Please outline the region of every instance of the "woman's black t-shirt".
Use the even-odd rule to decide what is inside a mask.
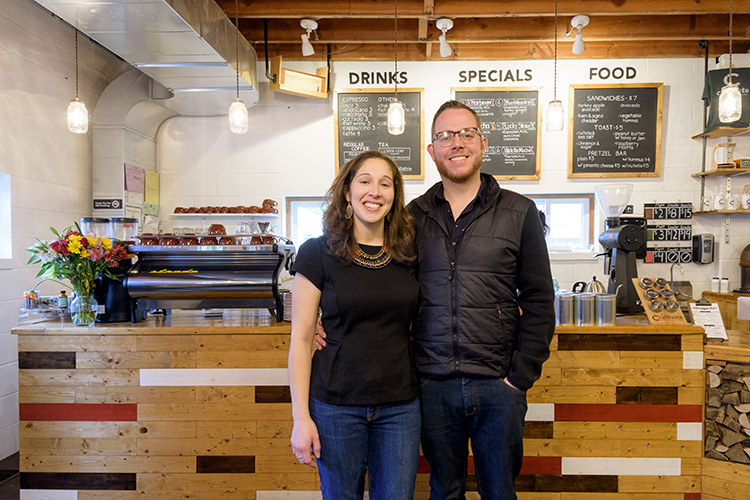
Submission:
[[[410,345],[411,327],[417,309],[419,288],[414,266],[391,262],[382,269],[370,269],[354,264],[343,264],[325,251],[323,237],[308,240],[299,247],[292,271],[302,274],[321,291],[322,324],[327,335],[327,347],[313,355],[310,395],[328,404],[381,404],[412,399],[418,395],[418,379]],[[363,246],[363,251],[377,253],[379,247]]]

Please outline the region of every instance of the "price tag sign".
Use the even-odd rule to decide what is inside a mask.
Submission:
[[[644,204],[644,215],[646,219],[657,220],[667,220],[692,219],[692,203],[652,203],[650,204]]]
[[[645,263],[688,263],[692,262],[692,252],[690,247],[648,247],[647,250],[646,257],[644,260]]]
[[[692,226],[688,224],[684,225],[678,225],[661,224],[657,225],[647,225],[647,241],[691,241],[692,237]]]

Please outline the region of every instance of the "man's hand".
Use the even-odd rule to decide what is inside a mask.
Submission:
[[[323,327],[320,318],[317,323],[315,341],[316,345],[316,349],[320,351],[327,346],[325,339],[326,339],[326,333]]]

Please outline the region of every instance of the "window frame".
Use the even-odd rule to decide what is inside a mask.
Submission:
[[[313,195],[309,196],[289,196],[285,197],[285,206],[286,216],[285,221],[287,238],[288,236],[297,248],[304,242],[300,241],[295,241],[293,233],[293,228],[296,221],[293,221],[294,207],[295,203],[305,202],[318,203],[322,206],[327,207],[328,203],[328,200],[326,196],[316,196]]]
[[[588,233],[587,235],[589,248],[593,250],[597,242],[595,239],[595,197],[594,193],[558,193],[552,194],[537,193],[525,195],[537,203],[538,200],[544,200],[546,205],[547,200],[581,199],[586,200],[581,204],[587,207],[588,214]],[[569,252],[551,251],[551,253],[575,253],[572,249]],[[549,242],[549,234],[544,237]]]

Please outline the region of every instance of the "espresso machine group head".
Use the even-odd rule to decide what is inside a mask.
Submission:
[[[633,188],[632,184],[595,185],[595,196],[599,205],[606,217],[605,230],[598,238],[599,243],[606,249],[605,256],[604,271],[609,276],[608,287],[608,293],[617,294],[616,305],[616,313],[627,314],[635,314],[643,312],[638,296],[631,278],[638,278],[636,258],[645,256],[646,240],[645,219],[639,218],[632,218],[622,219],[621,216],[628,204]]]

